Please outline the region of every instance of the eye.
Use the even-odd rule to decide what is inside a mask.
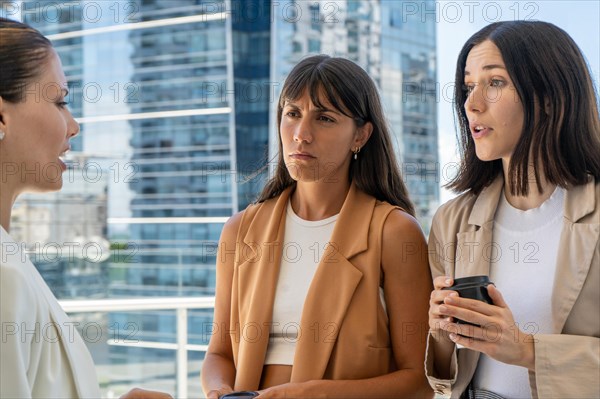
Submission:
[[[463,84],[462,88],[466,95],[469,96],[474,89],[475,88],[475,84],[468,83],[470,84],[464,83],[466,84]]]
[[[326,115],[320,115],[318,118],[319,121],[321,121],[329,123],[334,123],[335,121],[335,120],[331,118]]]
[[[292,110],[285,113],[286,116],[292,118],[297,118],[299,115],[297,111]]]
[[[492,79],[490,82],[490,86],[493,87],[502,87],[505,85],[505,81],[500,79]]]
[[[57,105],[59,108],[66,108],[69,104],[68,102],[62,101],[60,102],[58,102]]]

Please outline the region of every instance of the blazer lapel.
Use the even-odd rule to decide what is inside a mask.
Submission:
[[[298,339],[292,372],[291,382],[299,382],[323,378],[347,310],[363,274],[351,261],[352,257],[366,250],[368,246],[368,236],[370,223],[376,203],[375,199],[360,191],[352,184],[335,226],[330,243],[321,260],[311,284],[304,304],[300,326],[301,335]]]
[[[452,278],[457,278],[478,275],[489,275],[490,271],[490,264],[498,255],[492,240],[493,228],[493,221],[502,191],[503,183],[503,179],[500,177],[482,191],[477,198],[469,217],[468,223],[472,226],[468,231],[457,234],[457,245],[455,251],[455,274]]]
[[[555,333],[561,332],[574,304],[578,297],[588,274],[594,252],[597,248],[600,234],[600,223],[578,223],[581,219],[594,211],[597,203],[595,182],[592,178],[587,184],[574,187],[566,191],[564,211],[564,222],[558,250],[554,290],[552,298],[552,309],[555,316],[554,325]]]

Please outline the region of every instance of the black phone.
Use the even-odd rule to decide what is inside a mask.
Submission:
[[[252,391],[238,391],[240,392],[235,392],[229,393],[220,397],[219,399],[244,399],[253,398],[259,395],[258,392]]]

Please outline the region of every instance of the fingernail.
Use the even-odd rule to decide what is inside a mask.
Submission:
[[[453,292],[449,294],[449,297],[457,297],[459,296],[457,292]]]
[[[445,282],[447,285],[451,285],[452,281],[453,280],[449,278],[445,280]]]
[[[456,334],[455,333],[451,333],[450,332],[449,337],[452,341],[456,341],[458,338]]]
[[[452,304],[456,302],[455,301],[451,296],[447,296],[449,297],[446,297],[444,302],[448,304]]]

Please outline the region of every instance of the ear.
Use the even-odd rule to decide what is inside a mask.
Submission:
[[[4,118],[6,111],[6,103],[0,95],[0,131],[2,131],[6,133],[5,116]]]
[[[367,122],[363,126],[358,128],[357,130],[357,134],[355,138],[355,145],[361,148],[365,145],[371,136],[371,135],[373,131],[373,126],[371,122]]]

